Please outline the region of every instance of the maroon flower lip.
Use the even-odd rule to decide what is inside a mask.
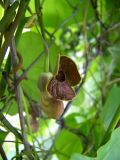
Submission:
[[[74,91],[69,84],[66,83],[66,81],[62,81],[62,82],[57,80],[56,78],[53,78],[49,83],[47,87],[48,92],[52,95],[53,98],[63,100],[72,100],[75,96],[75,92]]]
[[[69,58],[65,56],[60,56],[60,58],[58,62],[58,65],[57,72],[49,82],[47,86],[47,90],[53,98],[63,100],[71,100],[75,97],[75,93],[72,87],[73,86],[77,85],[80,82],[81,78],[79,72],[78,72],[76,64]]]

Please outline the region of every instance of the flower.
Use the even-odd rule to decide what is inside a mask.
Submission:
[[[47,89],[51,96],[57,99],[64,100],[71,100],[75,97],[75,93],[72,87],[73,86],[77,85],[80,82],[81,78],[79,72],[78,72],[76,64],[73,61],[73,60],[65,56],[60,56],[58,64],[58,67],[57,72],[50,81],[47,86]]]
[[[64,111],[63,99],[68,101],[71,100],[75,97],[75,92],[73,88],[72,87],[76,85],[80,82],[81,78],[76,65],[73,61],[73,60],[65,56],[60,56],[58,62],[57,66],[57,70],[55,74],[54,75],[51,73],[42,73],[40,77],[38,82],[38,86],[40,90],[41,94],[41,100],[40,98],[41,107],[46,114],[51,118],[57,119],[61,116]]]

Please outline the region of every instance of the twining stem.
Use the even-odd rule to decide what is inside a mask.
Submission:
[[[21,94],[23,102],[23,105],[25,110],[26,116],[26,120],[28,127],[28,131],[31,135],[31,129],[29,121],[30,121],[30,115],[29,117],[28,107],[26,103],[26,100],[24,96],[22,88],[21,89]]]
[[[42,36],[42,40],[44,47],[46,51],[46,55],[45,66],[45,72],[49,72],[49,51],[48,46],[46,41],[45,32],[43,20],[42,15],[42,8],[40,2],[40,0],[35,0],[35,6],[36,12],[38,19],[38,24],[39,24]]]
[[[19,114],[20,120],[21,129],[22,133],[23,141],[25,149],[25,152],[26,150],[29,154],[28,153],[28,158],[31,160],[33,160],[33,156],[31,155],[31,151],[30,146],[27,140],[26,130],[25,125],[25,121],[23,113],[23,105],[21,93],[21,89],[20,84],[18,84],[15,89],[16,100],[18,105]],[[11,59],[13,68],[17,66],[17,55],[15,45],[14,37],[12,38],[11,49]],[[18,73],[17,72],[14,74],[14,78],[16,84],[16,82],[18,77]]]
[[[58,129],[52,144],[49,150],[45,156],[44,156],[43,160],[46,160],[50,157],[51,153],[52,150],[56,142],[56,141],[58,138],[60,134],[62,129],[61,125],[59,125]]]
[[[30,117],[28,109],[28,106],[22,89],[21,87],[21,94],[23,102],[24,109],[26,114],[26,121],[28,128],[28,132],[32,138],[33,147],[35,148],[33,139],[34,139],[32,131],[30,125]],[[35,157],[33,157],[37,160],[37,154],[35,151]]]

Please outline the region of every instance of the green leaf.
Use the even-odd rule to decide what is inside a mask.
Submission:
[[[120,158],[120,151],[119,153],[120,145],[120,128],[117,128],[112,134],[111,138],[110,139],[106,144],[98,149],[97,153],[97,157],[95,158],[89,157],[79,154],[73,154],[70,159],[71,160],[119,160]]]
[[[10,105],[8,111],[7,109],[7,113],[11,115],[16,115],[14,114],[18,113],[18,108],[17,104],[15,100],[12,100],[12,103]]]
[[[103,107],[102,113],[101,116],[103,122],[106,130],[107,130],[107,129],[109,126],[111,122],[111,121],[113,118],[120,104],[120,87],[119,87],[115,86],[117,87],[112,87],[112,88],[109,93],[108,97],[104,106]]]
[[[2,140],[3,142],[4,140],[7,135],[9,133],[0,129],[0,144]]]
[[[60,134],[57,141],[56,142],[55,148],[58,150],[60,150],[60,152],[68,156],[68,157],[72,156],[70,155],[74,153],[74,152],[79,153],[82,151],[82,146],[80,138],[75,135],[76,134],[71,133],[64,129],[63,129]],[[66,159],[66,157],[61,155],[61,154],[58,153],[57,155],[59,158],[61,160],[67,160],[68,158]]]
[[[102,147],[98,150],[97,155],[97,160],[119,160],[120,158],[120,151],[119,153],[120,145],[120,128],[117,128],[112,134],[112,135],[109,141]]]
[[[58,1],[54,0],[46,0],[45,2],[44,0],[43,9],[43,21],[45,25],[45,27],[52,27],[56,28],[59,25],[70,16],[73,14],[74,10],[67,2],[67,1],[62,0]],[[82,21],[83,19],[84,6],[87,4],[87,0],[82,1],[76,0],[71,0],[70,2],[73,7],[78,7],[79,5],[79,10],[76,15],[76,20],[78,20],[78,22]],[[88,14],[87,18],[90,18],[92,16],[92,12],[91,7],[89,4]],[[72,19],[68,21],[69,22],[65,25],[69,25],[68,26],[73,23],[76,23],[74,17],[72,17]]]
[[[90,122],[90,119],[89,119],[85,116],[79,113],[73,113],[69,115],[65,118],[65,124],[70,127],[73,128],[77,129],[78,128],[79,128],[85,133],[83,134],[87,133],[91,125],[92,124],[88,122]]]

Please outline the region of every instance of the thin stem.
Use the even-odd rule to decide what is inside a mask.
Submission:
[[[49,72],[49,53],[48,46],[46,41],[45,32],[43,20],[42,15],[42,8],[40,2],[40,0],[35,0],[35,7],[38,19],[38,24],[39,24],[42,36],[42,40],[44,47],[46,51],[46,59],[45,68],[45,72]]]
[[[43,160],[47,160],[48,159],[53,148],[56,142],[56,140],[57,140],[62,128],[60,124],[57,132],[55,136],[55,138],[49,150],[45,156],[44,156]]]
[[[28,153],[32,153],[31,152],[30,146],[27,140],[26,130],[25,125],[25,120],[23,114],[23,105],[22,100],[21,89],[20,84],[18,84],[15,89],[16,100],[18,105],[19,115],[20,119],[20,123],[22,132],[23,141],[25,149]],[[12,38],[11,49],[11,59],[13,68],[17,66],[17,55],[16,51],[14,38]],[[18,77],[18,74],[17,71],[14,75],[15,83]],[[33,160],[33,159],[32,155],[28,154],[28,158],[31,160]]]
[[[41,32],[43,39],[46,39],[45,35],[45,31],[43,22],[42,13],[42,9],[41,11],[42,8],[40,4],[40,0],[35,0],[35,5],[36,13],[38,18],[38,22],[41,30]]]
[[[115,83],[120,82],[120,78],[117,78],[107,83],[107,86],[109,86]]]
[[[28,129],[28,131],[32,136],[31,132],[32,134],[30,124],[29,122],[30,120],[29,111],[28,113],[28,108],[25,97],[24,96],[22,88],[21,89],[21,94],[23,102],[24,109],[26,113],[26,118]]]
[[[74,17],[75,17],[77,13],[79,10],[79,5],[74,12],[67,18],[57,27],[51,35],[52,36],[60,29],[67,23]]]
[[[28,109],[28,107],[25,96],[24,95],[23,91],[21,88],[21,92],[23,103],[23,104],[26,114],[26,118],[28,129],[28,131],[31,137],[32,137],[32,141],[34,149],[35,151],[34,139],[34,138],[31,127],[30,126],[30,122],[29,124],[30,120],[30,117]],[[37,153],[35,152],[35,159],[37,160]]]

